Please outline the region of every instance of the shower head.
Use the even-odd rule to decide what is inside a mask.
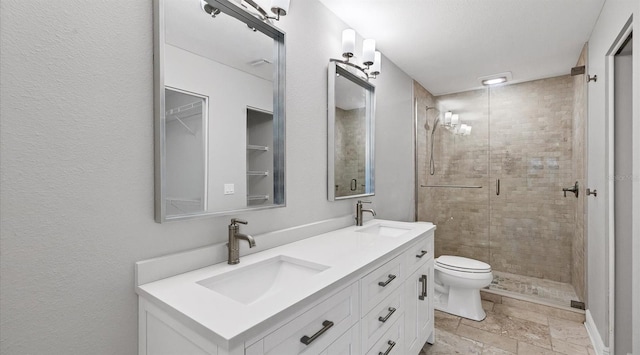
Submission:
[[[430,141],[431,145],[430,153],[429,172],[430,176],[435,174],[435,167],[434,152],[433,154],[434,148],[434,139],[435,131],[440,121],[440,111],[435,108],[436,107],[432,107],[426,106],[427,113],[429,109],[435,109],[438,113],[434,119],[433,124],[431,131],[431,137]],[[428,126],[427,129],[428,131]]]
[[[427,112],[431,109],[433,109],[437,111],[438,113],[435,118],[433,123],[432,132],[432,136],[440,120],[440,112],[436,107],[430,106],[426,106],[426,112]],[[428,126],[428,124],[426,125]],[[428,127],[426,128],[428,129]]]
[[[439,121],[440,123],[440,119],[439,114],[434,121],[431,134],[432,134],[432,137],[435,131],[438,126]]]

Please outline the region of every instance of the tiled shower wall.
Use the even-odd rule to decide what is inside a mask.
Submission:
[[[415,89],[418,99],[418,140],[421,154],[419,175],[420,193],[418,210],[419,220],[434,222],[437,226],[435,238],[436,255],[447,254],[465,256],[488,262],[490,258],[489,251],[489,230],[488,153],[488,97],[486,91],[481,90],[436,97],[433,102],[442,113],[440,117],[444,116],[444,111],[449,110],[459,114],[473,128],[470,136],[456,136],[441,124],[437,125],[434,137],[433,168],[433,176],[430,172],[432,127],[439,112],[435,109],[425,110],[424,98],[431,96],[421,90]],[[447,185],[478,186],[483,188],[460,188],[438,187]]]
[[[363,194],[365,190],[366,153],[365,148],[366,130],[364,117],[365,115],[364,108],[345,110],[336,107],[335,124],[335,139],[334,144],[336,148],[334,157],[335,175],[335,192],[336,196],[343,196]],[[355,190],[352,190],[352,180],[355,179]]]
[[[438,224],[435,243],[436,255],[448,254],[470,257],[490,263],[495,270],[569,283],[575,278],[584,278],[584,261],[577,251],[583,247],[576,224],[581,223],[576,217],[579,200],[572,195],[563,198],[562,188],[571,186],[578,178],[574,149],[584,149],[574,139],[576,122],[581,118],[574,116],[574,79],[569,76],[553,78],[434,97],[416,82],[414,91],[417,100],[418,136],[418,181],[421,186],[419,190],[418,219]],[[470,136],[456,135],[441,125],[437,126],[434,137],[434,172],[430,175],[431,130],[438,111],[424,109],[428,106],[436,106],[443,114],[447,109],[459,114],[462,122],[473,127]],[[436,187],[453,185],[479,188]],[[500,194],[497,196],[497,183],[500,179]]]

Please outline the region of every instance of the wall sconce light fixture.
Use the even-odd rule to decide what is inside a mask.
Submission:
[[[443,123],[442,123],[445,128],[455,134],[467,136],[471,133],[472,126],[465,124],[461,123],[459,115],[455,114],[450,111],[447,111],[444,116]]]
[[[240,4],[245,7],[250,6],[258,12],[262,21],[269,22],[270,20],[274,20],[279,21],[281,16],[286,16],[289,10],[290,0],[271,0],[270,6],[271,12],[276,16],[271,16],[257,3],[253,0],[241,0]],[[221,11],[216,7],[211,5],[205,0],[200,0],[201,8],[208,14],[215,18]]]
[[[347,29],[342,32],[342,54],[343,60],[337,59],[330,59],[330,61],[338,63],[352,67],[360,71],[367,79],[375,78],[381,74],[381,53],[375,50],[375,39],[366,39],[363,41],[362,66],[350,61],[354,57],[356,37],[354,29]]]

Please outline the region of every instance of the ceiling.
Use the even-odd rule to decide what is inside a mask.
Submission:
[[[201,9],[199,0],[167,0],[163,2],[165,9],[165,43],[172,45],[195,54],[259,77],[269,81],[273,81],[274,43],[273,39],[260,32],[251,30],[245,23],[225,14],[221,14],[214,18],[210,16]]]
[[[377,49],[428,90],[435,95],[465,91],[483,87],[478,78],[510,71],[512,75],[511,83],[520,82],[568,74],[577,61],[584,44],[588,39],[605,0],[319,0],[353,29],[365,38],[375,38]],[[384,76],[384,61],[381,69]]]

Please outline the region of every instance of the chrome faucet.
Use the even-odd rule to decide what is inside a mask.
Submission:
[[[372,203],[369,201],[363,201],[359,200],[357,201],[356,210],[356,225],[358,226],[362,226],[363,224],[363,212],[369,212],[374,216],[376,216],[376,212],[372,209],[363,209],[363,203]]]
[[[228,264],[234,265],[240,263],[239,256],[239,239],[242,239],[248,241],[250,248],[254,247],[256,245],[253,237],[252,236],[239,233],[239,224],[247,225],[249,222],[233,218],[232,217],[231,224],[227,227],[229,228],[228,237],[229,237],[228,244]]]

